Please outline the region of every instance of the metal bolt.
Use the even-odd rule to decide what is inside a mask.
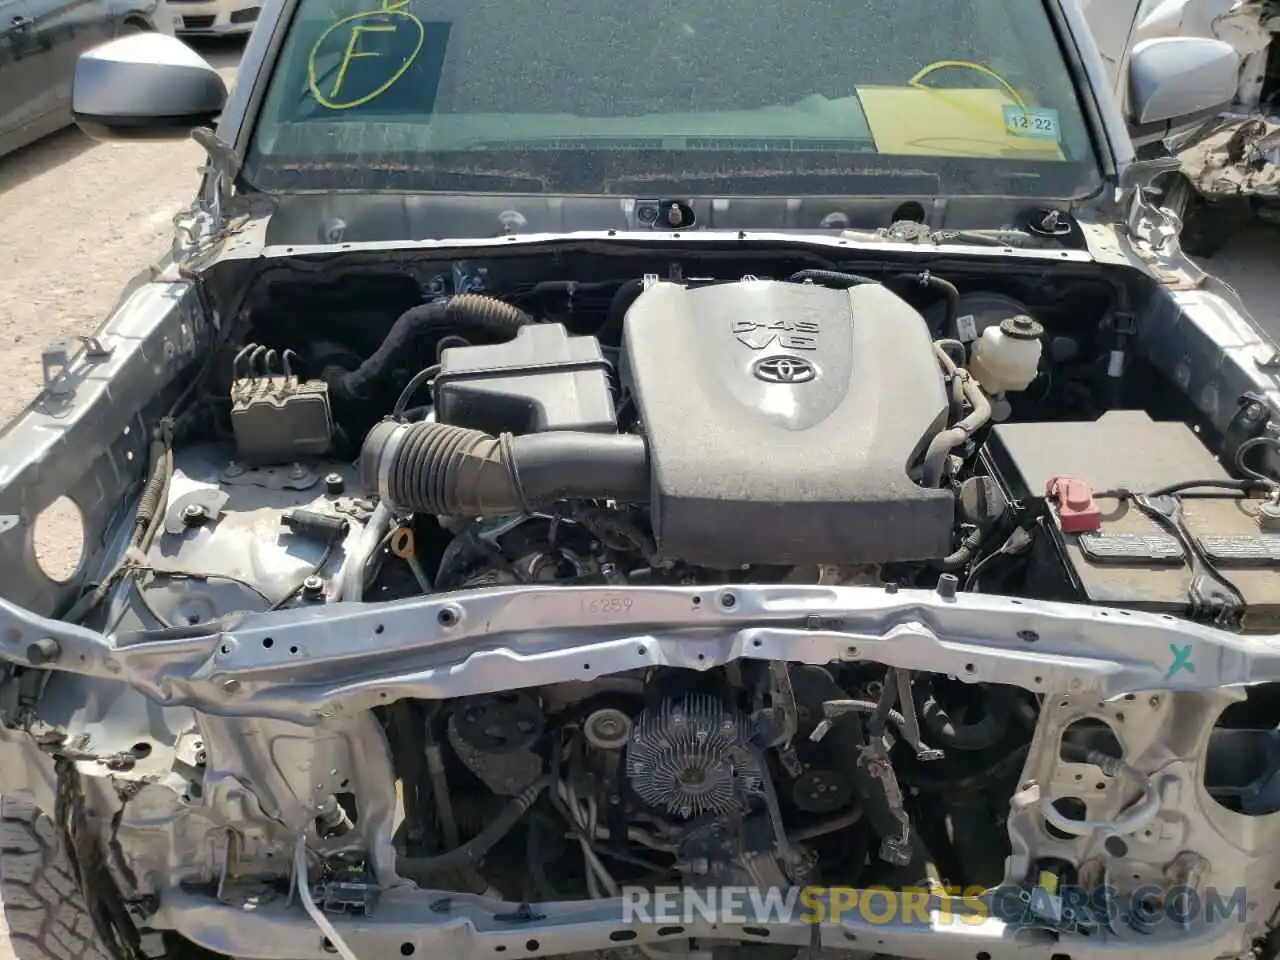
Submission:
[[[199,525],[205,521],[208,517],[206,509],[202,504],[193,503],[185,506],[182,512],[182,518],[185,525],[192,526]]]
[[[947,573],[943,573],[939,578],[937,582],[936,591],[939,596],[945,600],[954,600],[957,596],[959,585],[959,579],[955,574]]]
[[[343,477],[337,473],[329,473],[324,479],[327,494],[331,496],[339,496],[345,491],[345,482]]]
[[[302,589],[304,596],[308,599],[319,599],[323,593],[324,585],[324,581],[319,575],[310,575],[303,580]]]

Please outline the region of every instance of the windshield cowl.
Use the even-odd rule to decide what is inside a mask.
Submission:
[[[783,198],[650,196],[604,197],[504,194],[315,193],[285,194],[276,198],[264,239],[267,246],[360,242],[407,243],[444,240],[493,241],[584,233],[616,234],[656,240],[766,233],[823,237],[833,242],[884,243],[905,247],[936,245],[1016,246],[1061,248],[1073,242],[1036,237],[1017,227],[1032,212],[1051,208],[1066,209],[1066,203],[1050,199],[988,198],[967,201],[923,195],[917,200],[834,195]],[[929,229],[909,222],[910,229],[888,230],[895,222],[929,220]],[[668,210],[674,205],[680,209],[679,226],[670,227]]]

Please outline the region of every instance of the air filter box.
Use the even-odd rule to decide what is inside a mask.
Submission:
[[[610,383],[612,367],[603,356],[598,340],[590,336],[570,336],[561,324],[537,324],[521,327],[513,340],[498,344],[446,348],[441,355],[441,369],[434,382],[437,421],[498,435],[505,432],[517,435],[559,430],[616,433],[616,414]]]

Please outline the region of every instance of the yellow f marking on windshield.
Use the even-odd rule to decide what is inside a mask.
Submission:
[[[377,51],[361,51],[357,49],[361,34],[366,33],[394,33],[396,28],[391,25],[352,25],[346,48],[329,97],[336,97],[340,90],[346,77],[346,73],[351,61],[358,58],[378,57],[382,55]]]
[[[315,101],[330,110],[346,110],[369,103],[390,89],[411,66],[421,51],[425,40],[425,26],[417,16],[407,10],[410,0],[383,0],[381,7],[355,13],[333,23],[322,33],[313,46],[308,61],[308,86]],[[339,100],[350,65],[355,59],[383,58],[386,78],[381,84],[349,100]],[[418,34],[409,53],[399,60],[380,50],[360,49],[361,38],[367,34],[395,34],[404,28],[404,22]],[[320,89],[317,62],[325,51],[327,41],[344,27],[348,29],[347,39],[333,83],[327,94]]]

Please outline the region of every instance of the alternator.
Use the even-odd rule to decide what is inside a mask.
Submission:
[[[744,718],[707,695],[694,695],[679,701],[664,701],[658,708],[645,710],[634,724],[626,753],[626,774],[633,791],[648,805],[684,819],[711,814],[725,814],[745,809],[748,797],[760,791],[763,773],[759,759],[744,730]]]

